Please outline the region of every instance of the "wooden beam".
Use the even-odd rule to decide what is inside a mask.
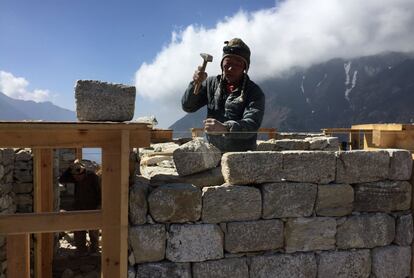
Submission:
[[[30,234],[22,234],[18,235],[7,235],[7,277],[18,278],[30,278]]]
[[[158,143],[171,142],[173,139],[173,130],[169,129],[153,129],[151,132],[151,143]]]
[[[123,131],[117,141],[113,141],[111,147],[106,147],[102,149],[102,208],[103,215],[102,232],[102,250],[101,263],[102,273],[104,278],[115,277],[127,277],[128,225],[128,196],[129,190],[128,186],[129,152],[129,131]]]
[[[102,214],[100,210],[94,210],[90,211],[78,211],[62,212],[40,213],[30,213],[6,215],[0,215],[0,235],[11,234],[40,233],[65,231],[94,230],[102,228]]]

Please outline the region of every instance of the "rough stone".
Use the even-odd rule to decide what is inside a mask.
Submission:
[[[305,138],[305,141],[309,142],[310,146],[309,147],[310,150],[324,150],[328,149],[332,150],[337,151],[339,147],[339,142],[337,137],[328,137],[322,136],[324,137],[311,137]]]
[[[8,208],[12,206],[15,202],[13,197],[9,194],[8,194],[0,197],[0,211]]]
[[[193,264],[193,278],[226,278],[230,277],[245,278],[249,278],[249,273],[246,258],[229,258],[229,259],[201,262]]]
[[[235,152],[231,153],[225,153],[222,158],[222,171],[224,179],[228,184],[235,184],[239,185],[248,184],[258,184],[268,182],[277,182],[281,181],[281,176],[283,157],[280,152]]]
[[[144,225],[132,227],[129,228],[129,242],[130,246],[135,258],[135,263],[150,262],[159,261],[163,260],[165,256],[166,242],[166,233],[164,225],[160,224],[154,225]]]
[[[26,150],[21,150],[17,152],[15,156],[15,162],[25,161],[29,161],[32,160],[32,156],[31,152],[30,152]]]
[[[283,178],[288,181],[299,182],[306,182],[322,184],[326,184],[335,180],[335,176],[336,160],[335,153],[322,151],[283,151]]]
[[[5,170],[3,165],[0,165],[0,181],[2,179],[5,173]]]
[[[395,223],[394,218],[386,214],[380,213],[376,214],[371,214],[355,216],[352,216],[345,220],[343,224],[338,225],[336,238],[337,242],[337,247],[341,249],[360,248],[373,248],[373,247],[389,245],[393,241],[395,234]]]
[[[2,164],[6,166],[9,165],[14,164],[15,157],[15,153],[13,149],[3,149],[2,152]]]
[[[6,184],[0,183],[0,196],[5,194],[9,194],[12,190],[12,184],[10,183],[4,183]]]
[[[181,263],[163,262],[158,263],[153,263],[141,264],[137,265],[136,278],[151,278],[155,277],[160,278],[191,278],[191,268],[190,263]]]
[[[33,183],[15,183],[12,188],[13,192],[17,193],[15,194],[20,194],[31,193],[33,190]]]
[[[373,151],[359,150],[351,150],[353,151],[337,152],[337,164],[336,183],[347,183],[349,184],[378,181],[387,179],[389,171],[389,164],[390,160],[389,153],[384,150]]]
[[[372,274],[377,278],[386,278],[391,277],[396,278],[402,277],[400,278],[410,277],[411,263],[411,247],[389,246],[384,247],[374,248],[372,251]]]
[[[371,272],[371,261],[370,250],[364,249],[366,250],[348,251],[337,251],[321,252],[318,256],[318,278],[333,278],[331,277],[340,278],[368,278]]]
[[[112,121],[116,122],[129,121],[133,118],[135,106],[135,100],[136,90],[134,86],[129,86],[121,84],[116,84],[92,80],[78,80],[75,89],[76,109],[78,121]]]
[[[136,268],[131,266],[128,267],[127,278],[136,278]]]
[[[286,252],[308,251],[321,250],[329,250],[335,248],[336,220],[332,218],[322,217],[314,217],[312,218],[298,218],[288,219],[285,228],[285,238]]]
[[[283,139],[279,140],[271,139],[270,140],[260,143],[257,147],[257,151],[273,151],[294,150],[309,150],[309,146],[310,146],[309,142],[306,141],[302,139]]]
[[[174,262],[198,262],[223,258],[223,233],[218,225],[210,224],[202,224],[192,225],[188,224],[180,225],[175,224],[170,226],[170,230],[168,236],[166,255],[167,259]]]
[[[324,216],[344,216],[352,213],[354,197],[354,192],[353,188],[349,185],[345,184],[331,184],[327,185],[318,185],[318,191],[316,205],[316,211],[317,215]]]
[[[398,217],[396,223],[396,233],[394,241],[397,245],[403,246],[407,246],[411,245],[413,238],[413,221],[412,214],[407,214],[409,215],[403,215]]]
[[[315,257],[313,253],[299,253],[297,254],[280,254],[268,256],[262,256],[252,257],[251,261],[250,272],[250,278],[266,278],[270,277],[275,278],[298,277],[301,278],[312,277],[316,277],[317,273],[317,266]]]
[[[395,149],[387,149],[388,152],[390,156],[390,160],[389,177],[390,180],[409,180],[411,176],[413,160],[412,157],[411,152],[407,150]]]
[[[17,182],[22,183],[32,183],[33,181],[33,174],[31,171],[27,170],[15,170],[14,177],[15,178]]]
[[[148,198],[149,210],[154,220],[158,222],[165,222],[182,223],[190,221],[195,221],[199,220],[201,213],[201,190],[193,185],[189,184],[166,184],[154,189],[150,194]]]
[[[291,217],[300,217],[312,215],[313,210],[317,193],[317,188],[316,184],[304,183],[280,182],[282,183],[269,183],[262,185],[263,207],[263,219]]]
[[[358,211],[373,212],[387,212],[410,209],[411,205],[411,195],[412,187],[410,183],[406,181],[380,181],[376,182],[357,184],[354,187],[355,195],[354,210]]]
[[[203,223],[214,223],[234,221],[240,221],[257,220],[261,217],[262,207],[262,203],[260,190],[254,187],[242,186],[222,185],[224,186],[203,187],[202,219]]]
[[[130,187],[129,196],[129,218],[131,225],[138,225],[146,223],[146,219],[148,208],[147,198],[148,190],[148,184],[144,182],[137,181]]]
[[[279,249],[283,247],[283,222],[280,220],[258,220],[260,221],[240,222],[232,222],[227,224],[227,228],[225,234],[225,250],[230,253],[249,252]]]
[[[217,167],[220,161],[221,157],[221,153],[219,149],[212,145],[201,140],[194,140],[185,144],[174,150],[173,154],[173,158],[176,168],[178,175],[183,176],[193,174]]]

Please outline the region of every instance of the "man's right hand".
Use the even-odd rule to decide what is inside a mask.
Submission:
[[[201,67],[200,65],[197,70],[194,72],[193,79],[194,83],[202,83],[205,79],[206,81],[207,75],[207,73],[203,71],[200,71]]]

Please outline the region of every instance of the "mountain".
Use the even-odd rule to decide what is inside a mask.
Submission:
[[[258,83],[266,95],[266,109],[262,127],[276,127],[278,131],[318,131],[322,128],[349,127],[353,124],[394,122],[407,123],[414,122],[414,111],[413,107],[414,99],[414,55],[410,53],[403,53],[389,52],[376,55],[349,59],[336,58],[323,63],[313,65],[307,68],[294,68],[280,76]],[[201,127],[202,121],[207,113],[203,110],[192,114],[188,114],[173,124],[170,128],[177,130],[187,130],[192,127]]]
[[[0,120],[7,121],[32,120],[57,121],[76,121],[76,116],[75,112],[59,107],[55,105],[50,102],[43,102],[37,103],[33,101],[18,100],[11,98],[0,92]]]

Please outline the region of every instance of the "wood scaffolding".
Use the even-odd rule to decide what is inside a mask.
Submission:
[[[0,122],[0,148],[32,148],[34,157],[34,213],[0,215],[0,234],[7,235],[7,265],[8,277],[14,278],[19,277],[26,278],[30,277],[30,235],[35,233],[35,277],[47,278],[52,276],[53,244],[53,232],[101,229],[102,233],[102,244],[101,265],[102,277],[108,278],[119,277],[127,277],[128,233],[129,155],[131,148],[150,146],[151,130],[145,123],[71,122]],[[53,148],[102,148],[102,206],[100,210],[85,211],[53,212]]]

